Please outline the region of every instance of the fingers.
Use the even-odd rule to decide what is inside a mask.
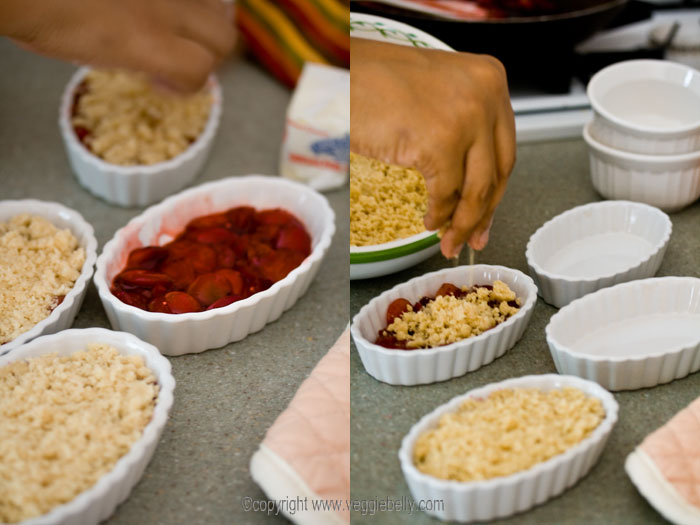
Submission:
[[[150,49],[149,53],[131,54],[135,59],[130,68],[141,71],[151,76],[158,82],[177,91],[188,92],[194,92],[203,86],[216,63],[216,56],[203,46],[191,40],[185,38],[168,35],[149,39],[146,49]]]
[[[418,164],[418,168],[424,176],[428,195],[428,203],[427,212],[424,219],[424,224],[428,230],[438,229],[448,221],[455,211],[459,202],[463,182],[465,169],[464,163],[459,163],[463,156],[450,156],[446,155],[441,159],[452,160],[441,165],[433,164]]]
[[[466,182],[462,190],[461,196],[453,215],[450,227],[442,238],[441,247],[443,254],[447,257],[453,257],[459,254],[458,249],[467,241],[472,240],[472,236],[480,225],[483,229],[483,222],[489,213],[494,194],[497,188],[498,176],[496,170],[494,144],[491,137],[482,137],[468,152],[466,171]],[[475,249],[480,249],[484,246],[476,243],[470,245]]]
[[[182,10],[175,24],[175,31],[178,35],[191,40],[203,46],[216,56],[219,60],[227,55],[233,49],[235,34],[231,21],[227,19],[223,3],[217,0],[181,0]]]

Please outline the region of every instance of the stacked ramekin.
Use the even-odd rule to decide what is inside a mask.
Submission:
[[[647,203],[670,212],[677,211],[691,204],[700,197],[700,72],[686,65],[660,60],[632,60],[615,64],[600,71],[590,81],[587,91],[594,114],[594,119],[585,126],[583,136],[589,147],[592,184],[604,198],[629,200]]]

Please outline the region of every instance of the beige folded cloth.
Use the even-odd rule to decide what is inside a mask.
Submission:
[[[659,513],[672,522],[681,525],[700,524],[700,397],[676,415],[664,425],[649,435],[644,440],[626,459],[625,469],[639,491]]]
[[[349,359],[350,351],[349,329],[344,333],[317,365],[301,386],[288,406],[268,431],[262,443],[251,459],[250,469],[253,480],[259,485],[270,499],[276,501],[296,501],[294,506],[279,505],[279,509],[294,523],[308,525],[342,524],[349,523],[349,511],[347,507],[350,491],[350,406]]]

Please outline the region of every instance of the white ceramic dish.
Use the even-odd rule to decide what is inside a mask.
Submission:
[[[169,361],[160,354],[156,348],[129,334],[98,328],[66,330],[58,334],[38,338],[31,342],[0,358],[0,366],[19,360],[54,352],[64,356],[84,349],[91,343],[107,343],[125,355],[141,355],[157,379],[160,388],[151,420],[145,428],[142,436],[131,447],[128,453],[117,462],[113,469],[98,480],[96,484],[67,503],[56,507],[47,514],[20,522],[23,525],[91,525],[103,521],[113,513],[117,505],[124,501],[141,477],[154,452],[166,423],[173,401],[174,382]]]
[[[282,312],[292,307],[308,288],[319,269],[335,231],[335,216],[326,199],[319,193],[301,184],[278,177],[252,175],[228,178],[194,187],[171,197],[147,209],[114,234],[98,258],[94,281],[113,329],[130,332],[155,345],[166,355],[178,355],[199,352],[240,340],[280,317]],[[312,252],[299,266],[269,288],[248,298],[218,309],[176,315],[150,312],[123,303],[110,292],[110,285],[114,277],[123,267],[129,252],[136,247],[166,244],[195,217],[220,212],[239,205],[248,205],[260,209],[280,207],[292,213],[304,223],[312,239]]]
[[[672,232],[672,223],[668,216],[657,208],[644,204],[625,201],[607,201],[578,206],[559,215],[548,221],[531,236],[526,249],[526,256],[531,275],[536,283],[540,295],[546,302],[561,308],[573,300],[596,290],[626,281],[651,277],[658,271]]]
[[[353,319],[351,332],[364,367],[369,374],[377,380],[396,385],[412,385],[434,383],[463,375],[493,361],[515,345],[522,335],[532,314],[537,296],[537,289],[531,278],[516,270],[500,266],[474,265],[445,269],[420,276],[398,285],[376,297],[363,307]],[[483,334],[440,347],[407,351],[387,348],[374,344],[379,330],[385,329],[387,308],[394,299],[403,297],[414,303],[424,296],[432,296],[444,282],[448,282],[460,287],[476,284],[490,284],[499,279],[507,284],[522,301],[520,311],[509,319]]]
[[[50,315],[13,340],[0,346],[0,356],[41,335],[51,334],[65,329],[71,326],[82,304],[90,279],[93,274],[95,261],[97,257],[97,243],[92,226],[86,222],[79,213],[58,203],[28,199],[0,201],[0,222],[4,222],[21,213],[27,213],[40,216],[48,220],[57,227],[63,229],[67,228],[71,231],[85,251],[85,260],[80,274],[73,287],[60,304],[52,311]]]
[[[430,232],[426,231],[407,238],[376,245],[358,247],[350,246],[350,280],[378,277],[397,272],[415,265],[431,257],[440,251],[440,242],[436,232]]]
[[[360,13],[350,12],[350,33],[352,37],[381,41],[397,44],[425,48],[440,49],[450,51],[455,50],[435,37],[413,26],[387,18]]]
[[[402,441],[399,458],[404,476],[415,500],[444,501],[444,507],[425,511],[445,521],[473,522],[490,520],[507,516],[527,510],[561,493],[586,475],[599,458],[618,416],[618,405],[613,396],[595,383],[574,377],[548,374],[527,376],[505,380],[472,390],[440,406],[416,423]],[[422,473],[414,465],[412,456],[416,440],[424,432],[435,426],[442,415],[457,410],[464,400],[471,397],[484,397],[492,392],[506,388],[538,388],[544,390],[560,389],[564,387],[574,387],[601,400],[605,413],[605,418],[590,436],[566,451],[526,470],[507,476],[482,481],[462,482],[443,480]]]
[[[624,283],[592,293],[567,305],[552,317],[545,330],[547,342],[556,367],[560,373],[576,375],[595,381],[610,390],[630,390],[654,386],[683,377],[700,369],[700,279],[689,277],[661,277]]]
[[[589,147],[591,177],[594,188],[606,199],[629,200],[646,203],[669,212],[677,211],[691,204],[700,197],[700,151],[679,155],[644,155],[616,150],[602,144],[592,137],[589,123],[584,127],[583,136]]]
[[[593,76],[587,87],[587,93],[594,111],[594,118],[591,134],[600,142],[614,149],[651,155],[681,154],[697,151],[700,147],[700,72],[688,66],[663,60],[631,60],[614,64],[603,69]]]
[[[59,116],[59,126],[71,167],[80,184],[92,193],[108,202],[123,206],[144,206],[160,200],[183,187],[194,179],[206,161],[219,125],[222,108],[222,92],[217,80],[213,75],[208,83],[213,96],[213,102],[209,117],[202,133],[186,151],[168,161],[147,166],[121,166],[106,162],[89,151],[78,139],[70,122],[70,118],[75,90],[90,69],[83,67],[74,74],[65,89],[62,97]]]

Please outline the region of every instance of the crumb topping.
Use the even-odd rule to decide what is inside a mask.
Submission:
[[[83,142],[95,154],[110,163],[121,165],[150,165],[168,160],[182,153],[202,132],[208,119],[212,103],[212,95],[207,90],[185,96],[154,89],[149,81],[143,76],[131,73],[93,70],[86,75],[82,92],[76,99],[72,120],[73,128],[83,130]]]
[[[407,310],[387,327],[386,331],[392,334],[398,341],[406,341],[407,348],[428,348],[450,344],[463,339],[478,335],[494,327],[519,311],[520,303],[515,294],[506,283],[496,280],[492,288],[478,287],[461,298],[450,295],[442,295],[433,299],[417,312],[408,305]],[[465,286],[461,291],[466,292],[470,289]],[[513,301],[518,306],[513,306]]]
[[[156,379],[141,356],[123,356],[114,348],[104,344],[96,344],[67,356],[51,354],[11,363],[0,368],[0,503],[0,523],[13,523],[44,514],[54,507],[72,500],[113,468],[118,459],[127,453],[152,417],[158,390]]]
[[[9,342],[47,317],[64,296],[69,292],[78,278],[85,260],[85,252],[74,235],[68,229],[60,230],[43,217],[21,214],[4,223],[0,223],[0,345]]]
[[[531,388],[506,389],[493,392],[484,399],[476,398],[467,399],[456,411],[442,415],[436,427],[424,433],[417,439],[413,453],[414,464],[421,472],[441,479],[461,481],[483,480],[520,472],[563,452],[577,444],[590,435],[606,417],[601,400],[588,396],[578,388],[567,387],[548,391]]]
[[[350,246],[363,246],[379,244],[408,237],[426,231],[422,219],[427,211],[427,193],[424,178],[417,170],[387,164],[378,160],[365,157],[351,152],[350,158]]]

